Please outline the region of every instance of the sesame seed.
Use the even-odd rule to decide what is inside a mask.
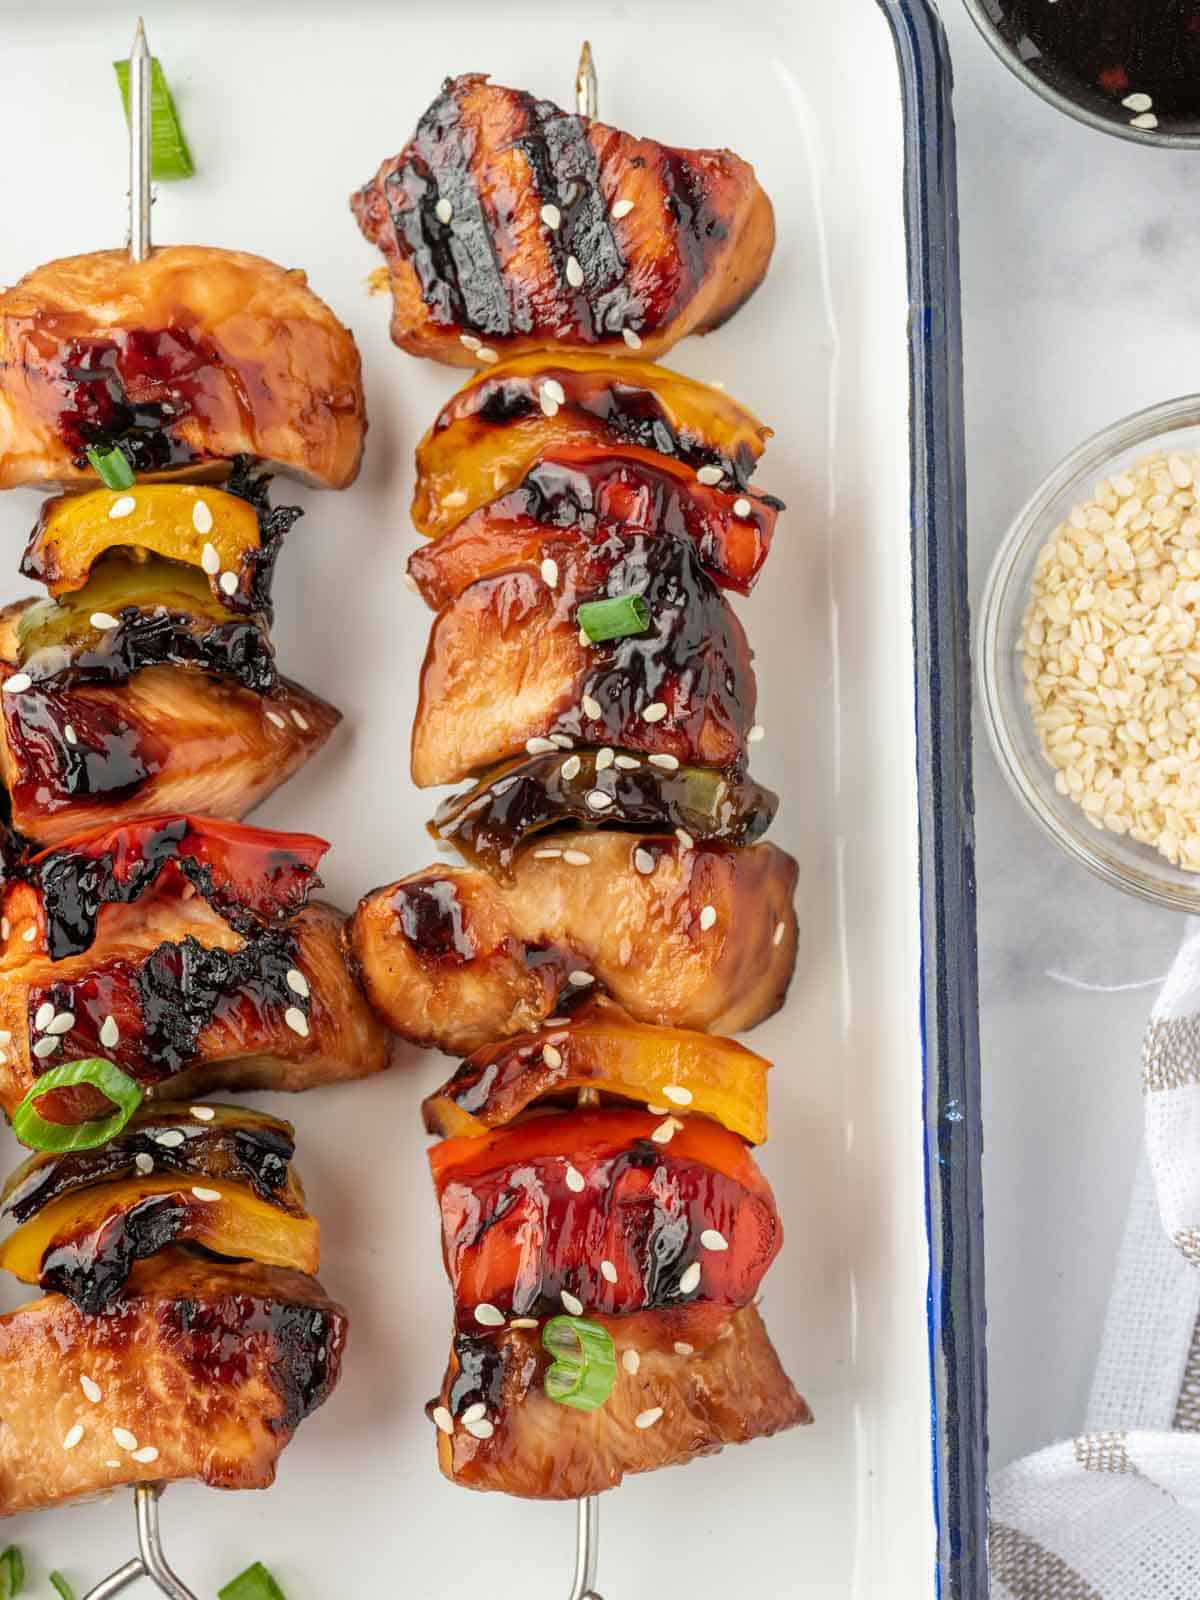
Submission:
[[[37,928],[35,924],[31,924],[22,934],[23,942],[32,943],[36,937]]]
[[[3,686],[3,692],[13,694],[23,692],[31,687],[32,679],[28,673],[19,672],[12,675],[5,680]]]
[[[698,469],[696,476],[699,483],[707,485],[715,485],[721,482],[724,475],[722,468],[714,464],[706,464]]]
[[[642,348],[642,340],[638,333],[632,329],[627,327],[622,329],[622,336],[624,341],[629,348],[636,351]]]
[[[656,723],[664,719],[668,713],[668,709],[665,703],[656,701],[647,706],[641,714],[643,720],[648,723]]]
[[[591,857],[584,852],[572,849],[563,851],[563,860],[568,864],[574,866],[585,866],[591,864]]]
[[[654,1129],[651,1135],[653,1142],[664,1145],[670,1142],[676,1132],[680,1130],[682,1125],[673,1117],[669,1116]]]
[[[616,201],[611,208],[611,214],[614,219],[620,220],[629,214],[634,208],[635,202],[627,198],[623,198]]]
[[[133,1460],[141,1464],[150,1464],[157,1460],[159,1455],[158,1448],[152,1445],[147,1445],[134,1450],[131,1454]]]
[[[129,1430],[123,1427],[114,1426],[111,1431],[115,1443],[123,1450],[132,1452],[138,1449],[138,1442],[136,1436]]]
[[[722,1233],[715,1229],[705,1229],[700,1236],[700,1243],[706,1249],[717,1252],[722,1252],[728,1250],[728,1242]]]
[[[194,1197],[202,1202],[213,1203],[220,1201],[222,1197],[220,1191],[200,1186],[193,1186],[191,1192]]]
[[[107,1468],[112,1469],[118,1469],[122,1466],[120,1460],[111,1459],[104,1463]]]
[[[692,850],[695,846],[695,842],[692,836],[687,830],[680,827],[675,830],[676,837],[680,845],[684,851]]]
[[[1136,113],[1146,112],[1152,108],[1153,102],[1152,97],[1145,93],[1137,92],[1129,95],[1122,100],[1122,106]]]
[[[583,1192],[586,1186],[586,1182],[582,1174],[573,1165],[568,1165],[565,1176],[566,1185],[572,1192],[579,1193]]]
[[[694,1354],[694,1346],[684,1341],[675,1341],[674,1348],[676,1354],[685,1357],[690,1356]]]
[[[578,288],[582,286],[584,281],[584,275],[582,267],[574,255],[568,255],[566,263],[566,277],[569,284],[573,287]]]
[[[636,871],[642,875],[651,875],[655,869],[655,858],[647,851],[638,847],[634,852],[633,860]]]
[[[477,352],[481,347],[482,341],[476,336],[465,332],[459,334],[459,342],[470,352]]]
[[[535,736],[527,739],[525,746],[528,754],[554,753],[556,746],[550,740],[539,736]]]
[[[660,1116],[666,1116],[669,1111],[669,1107],[665,1104],[658,1104],[647,1102],[646,1109],[649,1114]]]
[[[220,570],[220,556],[214,545],[210,542],[206,542],[203,547],[201,555],[201,566],[205,573],[211,577],[216,575]]]
[[[557,587],[559,572],[557,563],[553,558],[547,557],[541,561],[540,571],[543,582],[550,588]]]
[[[677,771],[681,763],[674,755],[663,752],[659,752],[650,755],[648,759],[650,763],[666,771]]]
[[[303,1011],[293,1006],[285,1010],[284,1019],[287,1026],[300,1037],[307,1037],[309,1033],[309,1025],[308,1020]]]
[[[765,728],[760,724],[755,724],[749,730],[746,737],[748,743],[753,743],[760,742],[765,736]]]
[[[1130,126],[1139,129],[1150,130],[1158,127],[1158,118],[1152,111],[1130,118]]]
[[[493,349],[489,347],[481,345],[476,354],[478,360],[487,364],[493,364],[499,361],[498,353]]]
[[[105,1019],[99,1031],[99,1042],[107,1048],[112,1048],[119,1042],[120,1034],[119,1026],[114,1016],[109,1014]]]
[[[76,746],[78,742],[77,732],[72,724],[66,724],[64,727],[64,736],[68,744],[72,746]]]
[[[560,382],[554,379],[547,379],[542,385],[542,392],[548,395],[559,405],[565,404],[566,400],[565,392]]]
[[[56,1036],[47,1035],[35,1043],[32,1050],[33,1055],[43,1060],[59,1048],[61,1041]]]
[[[482,1402],[475,1402],[462,1412],[460,1420],[464,1425],[482,1419],[486,1414],[486,1404]]]
[[[210,508],[204,500],[198,498],[193,506],[192,515],[193,528],[200,534],[204,535],[210,532],[213,526],[213,516]]]
[[[699,924],[701,930],[706,931],[712,928],[715,924],[717,920],[717,913],[715,909],[712,905],[707,905],[700,911]]]
[[[205,1122],[209,1122],[215,1119],[215,1111],[212,1107],[205,1105],[194,1105],[190,1107],[190,1114],[198,1120]]]
[[[599,1269],[602,1277],[608,1282],[615,1284],[618,1280],[618,1273],[615,1264],[606,1259],[601,1261]]]
[[[734,501],[732,510],[734,515],[743,519],[748,518],[751,514],[751,502],[746,497],[740,497]]]
[[[438,1405],[432,1412],[432,1419],[439,1430],[448,1435],[453,1433],[454,1425],[452,1415],[445,1406]]]
[[[777,948],[783,941],[786,931],[786,925],[784,921],[779,921],[776,926],[772,938],[772,943]]]
[[[130,515],[136,509],[136,502],[133,496],[123,495],[114,500],[108,512],[109,520],[120,520]]]
[[[682,1086],[672,1084],[664,1087],[661,1093],[665,1099],[678,1106],[686,1106],[692,1103],[693,1099],[692,1091]]]
[[[281,729],[286,728],[287,724],[285,718],[278,713],[272,710],[267,710],[266,717],[272,724]]]
[[[553,231],[557,231],[561,224],[561,212],[555,204],[547,203],[541,207],[540,213],[541,219],[547,227]]]
[[[466,491],[461,489],[456,489],[445,494],[442,498],[442,505],[448,508],[457,508],[466,504],[468,497]]]
[[[555,417],[559,410],[559,404],[551,397],[544,385],[539,391],[539,405],[544,415],[549,418]]]
[[[287,986],[295,993],[303,998],[308,998],[310,994],[310,987],[305,976],[299,969],[291,968],[286,975]]]
[[[562,1290],[560,1296],[562,1305],[569,1315],[576,1316],[582,1316],[584,1308],[582,1302],[575,1296],[568,1291]]]
[[[147,1175],[153,1172],[154,1168],[153,1158],[148,1154],[144,1152],[139,1152],[134,1159],[134,1164],[137,1171],[143,1175]]]
[[[571,737],[560,733],[556,733],[549,736],[551,743],[558,748],[568,750],[573,748],[573,741]]]
[[[600,704],[593,696],[585,694],[581,699],[581,706],[586,716],[594,720],[599,719],[602,715],[602,708]]]
[[[52,1003],[47,1001],[42,1003],[35,1014],[34,1027],[39,1032],[44,1031],[53,1019],[56,1009]]]
[[[80,1377],[80,1384],[83,1392],[88,1401],[94,1404],[99,1403],[102,1397],[102,1391],[99,1385],[89,1376],[85,1374]]]
[[[533,858],[543,860],[556,859],[561,858],[563,853],[561,849],[548,847],[534,850],[533,854]]]
[[[590,790],[586,796],[586,803],[591,810],[602,812],[612,807],[614,802],[612,797],[599,790]]]
[[[483,1326],[494,1327],[504,1326],[505,1318],[502,1312],[492,1304],[484,1302],[476,1306],[474,1314],[476,1322]]]
[[[680,1279],[679,1290],[681,1294],[689,1294],[699,1287],[701,1275],[701,1267],[699,1262],[694,1262],[685,1269]]]
[[[485,1418],[464,1425],[467,1431],[475,1438],[482,1441],[491,1438],[494,1432],[494,1424]]]
[[[625,1371],[631,1375],[636,1375],[640,1368],[640,1355],[635,1349],[626,1349],[622,1355],[622,1365]]]
[[[610,748],[606,747],[599,750],[595,758],[595,768],[597,772],[606,770],[614,764],[614,753]]]
[[[184,1143],[186,1136],[182,1130],[176,1129],[169,1129],[152,1135],[154,1142],[164,1148],[176,1148]]]
[[[569,973],[568,980],[573,986],[584,987],[592,985],[595,980],[593,974],[580,968]]]
[[[226,596],[234,595],[238,587],[238,579],[235,572],[228,570],[221,573],[219,580],[219,587]]]
[[[62,1448],[66,1451],[74,1449],[82,1440],[84,1436],[84,1429],[82,1424],[76,1422],[67,1432],[62,1441]]]
[[[528,1317],[513,1318],[510,1325],[513,1329],[530,1329],[538,1327],[537,1319]]]
[[[453,215],[453,207],[451,201],[443,196],[438,199],[435,206],[435,213],[438,220],[444,224],[448,224],[451,220]]]
[[[292,719],[297,728],[302,731],[308,731],[309,727],[309,723],[300,711],[292,708],[291,715]]]
[[[635,1424],[638,1429],[645,1430],[657,1423],[663,1415],[663,1409],[660,1405],[643,1411],[636,1416]]]
[[[54,1035],[63,1035],[67,1033],[75,1026],[75,1015],[67,1010],[56,1015],[48,1025],[47,1032]]]
[[[637,758],[623,754],[615,756],[615,765],[623,770],[637,770],[641,765],[641,761]]]
[[[569,781],[578,776],[582,765],[579,755],[572,755],[563,762],[560,769],[560,774],[563,779]]]
[[[546,1064],[553,1068],[559,1068],[562,1064],[562,1056],[559,1050],[552,1045],[548,1044],[543,1047],[542,1054]]]

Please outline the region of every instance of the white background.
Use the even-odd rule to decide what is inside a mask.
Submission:
[[[789,1010],[753,1041],[776,1059],[766,1169],[776,1184],[789,1242],[767,1285],[765,1315],[790,1370],[812,1400],[819,1425],[684,1469],[634,1481],[605,1502],[601,1589],[609,1600],[788,1592],[826,1599],[931,1594],[928,1378],[918,1088],[905,303],[897,78],[891,40],[872,0],[814,0],[731,10],[727,4],[340,4],[169,3],[147,7],[149,35],[173,82],[202,175],[161,192],[155,236],[243,247],[300,265],[361,339],[371,426],[363,478],[345,495],[313,495],[279,568],[277,641],[282,665],[344,708],[348,724],[333,746],[265,807],[261,820],[324,831],[335,842],[326,881],[341,903],[430,859],[421,824],[432,805],[407,783],[407,740],[428,617],[399,580],[410,546],[411,449],[456,379],[391,349],[385,304],[364,289],[376,260],[347,214],[347,194],[403,143],[445,72],[479,69],[543,95],[569,96],[582,32],[596,47],[604,116],[672,143],[731,144],[754,160],[779,209],[780,245],[768,284],[727,329],[677,352],[683,370],[723,381],[778,429],[761,481],[791,503],[760,595],[744,610],[758,653],[766,738],[755,769],[786,796],[775,837],[799,856],[802,952]],[[278,1488],[260,1498],[173,1488],[163,1506],[167,1544],[180,1571],[205,1595],[255,1556],[275,1568],[291,1600],[371,1595],[528,1600],[567,1592],[574,1527],[570,1510],[469,1495],[439,1479],[423,1404],[440,1379],[450,1316],[416,1106],[448,1064],[406,1052],[388,1077],[274,1105],[298,1122],[300,1166],[324,1229],[323,1281],[352,1308],[353,1327],[343,1386],[283,1457]],[[122,242],[126,155],[109,59],[127,49],[135,14],[120,7],[6,5],[4,12],[0,145],[6,152],[0,281],[53,256]],[[128,1552],[132,1517],[121,1503],[20,1521],[13,1529],[39,1570],[56,1563],[82,1586]],[[34,501],[16,493],[0,504],[0,526],[15,565]]]

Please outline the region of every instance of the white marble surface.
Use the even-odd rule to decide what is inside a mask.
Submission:
[[[1082,1417],[1140,1137],[1139,1049],[1147,1009],[1182,933],[1182,919],[1120,895],[1057,855],[1005,787],[977,717],[976,767],[992,1460],[995,1466],[1079,1427]],[[1048,469],[1083,438],[1134,409],[1200,388],[1197,343],[1200,285],[1195,266],[1200,219],[1193,199],[1200,154],[1138,147],[1079,126],[1036,98],[993,57],[958,0],[941,0],[955,67],[960,176],[972,602],[976,608],[988,565],[1007,523]]]

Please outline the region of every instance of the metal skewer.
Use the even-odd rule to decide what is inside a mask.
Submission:
[[[109,1600],[142,1579],[149,1579],[168,1600],[197,1600],[196,1596],[182,1582],[172,1570],[163,1553],[159,1525],[158,1502],[163,1487],[158,1484],[140,1484],[134,1489],[135,1498],[138,1554],[97,1584],[84,1596],[84,1600]]]
[[[129,59],[129,253],[132,261],[141,262],[149,256],[151,248],[151,187],[153,114],[151,90],[152,78],[152,59],[147,43],[143,21],[139,19]]]

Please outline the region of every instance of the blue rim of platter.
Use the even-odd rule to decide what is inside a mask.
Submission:
[[[966,566],[965,482],[955,149],[949,56],[943,29],[930,0],[877,0],[892,27],[900,66],[905,134],[905,194],[910,316],[911,495],[922,969],[926,1198],[930,1256],[929,1311],[935,1509],[938,1555],[935,1592],[944,1600],[980,1600],[987,1595],[986,1370],[980,1091],[971,753],[971,683]]]

